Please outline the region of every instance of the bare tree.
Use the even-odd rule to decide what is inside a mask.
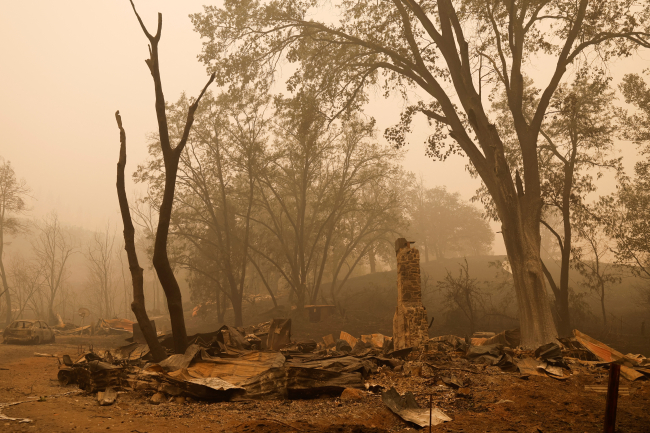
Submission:
[[[94,233],[92,239],[87,247],[85,254],[87,261],[88,273],[88,281],[90,288],[95,294],[99,312],[105,318],[111,318],[115,313],[115,293],[114,276],[115,278],[114,256],[115,232],[111,232],[110,225],[107,225],[104,231]]]
[[[485,295],[477,280],[469,276],[469,267],[466,257],[464,263],[460,263],[460,269],[458,277],[454,277],[448,269],[447,274],[443,280],[438,282],[438,288],[443,291],[445,302],[448,310],[460,310],[469,322],[470,334],[474,334],[479,318],[479,314],[483,311]]]
[[[154,250],[156,229],[158,222],[158,214],[156,209],[160,207],[160,200],[149,192],[147,196],[138,198],[137,195],[130,209],[133,216],[134,223],[139,227],[139,232],[141,235],[136,242],[140,247],[146,251],[147,257],[147,270],[152,272],[151,286],[153,302],[153,311],[157,312],[162,310],[161,306],[162,302],[154,268],[152,261]],[[178,261],[178,256],[183,254],[182,249],[175,245],[173,241],[168,243],[167,251],[173,271],[176,272],[176,265]],[[164,172],[162,175],[162,182],[164,185]]]
[[[116,254],[119,261],[120,275],[121,275],[123,290],[123,311],[124,317],[128,317],[129,306],[132,301],[132,297],[129,294],[128,286],[126,281],[125,268],[125,263],[124,263],[122,250],[125,250],[123,242],[119,248],[118,247]]]
[[[583,220],[577,225],[578,243],[573,249],[573,259],[574,265],[585,279],[580,285],[595,293],[599,300],[604,330],[608,327],[606,309],[607,290],[612,285],[621,282],[621,276],[620,267],[611,262],[614,258],[610,245],[611,240],[603,232],[602,228],[588,216],[583,214],[579,218]]]
[[[44,275],[44,288],[48,318],[47,320],[52,324],[58,323],[54,307],[57,297],[61,294],[68,275],[68,259],[76,252],[76,248],[70,236],[61,226],[56,213],[51,213],[36,225],[37,234],[32,243],[33,250],[38,264]]]
[[[5,235],[10,234],[15,234],[26,228],[15,216],[22,214],[26,209],[25,199],[29,192],[29,189],[24,181],[17,179],[10,162],[0,158],[0,278],[2,281],[2,288],[0,288],[0,299],[4,296],[6,307],[6,314],[5,318],[7,325],[11,323],[12,319],[12,308],[11,293],[8,282],[3,260],[4,256]]]
[[[166,296],[172,329],[175,351],[180,354],[185,352],[187,341],[187,334],[185,326],[181,291],[172,269],[167,253],[167,243],[175,190],[179,159],[187,141],[194,119],[194,114],[202,97],[210,84],[214,81],[215,76],[213,73],[199,96],[189,108],[187,115],[187,119],[181,139],[176,146],[172,148],[167,120],[165,99],[163,93],[159,67],[158,44],[160,40],[162,27],[162,14],[158,13],[158,24],[155,36],[149,33],[137,12],[132,0],[130,0],[132,7],[140,25],[150,44],[150,58],[146,60],[154,82],[155,94],[155,105],[160,143],[165,167],[165,185],[163,197],[159,213],[159,218],[154,249],[153,263]]]
[[[43,272],[42,274],[41,269],[36,263],[26,260],[23,256],[15,255],[10,262],[9,274],[12,284],[12,290],[18,311],[16,315],[18,319],[23,318],[23,314],[34,298],[41,294]]]
[[[558,87],[550,103],[551,110],[544,120],[540,133],[543,140],[537,145],[542,189],[541,196],[544,204],[541,215],[541,223],[552,236],[560,255],[560,278],[556,281],[542,260],[542,268],[555,298],[558,331],[561,336],[569,336],[572,330],[569,303],[570,292],[569,277],[574,225],[578,222],[572,214],[583,205],[587,195],[597,190],[594,180],[600,178],[606,169],[621,170],[621,159],[613,157],[615,149],[613,139],[617,128],[615,110],[613,106],[614,92],[609,86],[610,78],[601,70],[583,67],[570,85],[563,84]],[[498,114],[496,125],[505,140],[506,154],[514,168],[523,164],[515,130],[506,95],[494,103]],[[524,110],[527,116],[531,118],[538,91],[530,79],[525,79],[526,106]],[[484,187],[478,192],[485,197],[488,193]],[[558,224],[553,224],[555,218],[559,218]],[[488,212],[496,216],[493,209]]]

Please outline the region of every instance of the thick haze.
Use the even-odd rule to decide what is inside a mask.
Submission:
[[[119,139],[113,112],[120,109],[127,134],[128,173],[147,158],[146,136],[157,129],[154,107],[153,81],[143,59],[148,57],[147,41],[138,24],[128,1],[41,0],[33,2],[3,2],[0,25],[0,126],[2,133],[0,156],[11,161],[18,176],[25,179],[32,190],[32,216],[38,217],[53,210],[57,211],[63,222],[93,230],[120,219],[115,188],[115,176]],[[206,81],[205,68],[195,59],[201,48],[201,42],[187,15],[199,11],[209,0],[160,1],[138,0],[135,5],[150,30],[154,31],[158,12],[163,13],[163,30],[160,48],[163,85],[167,101],[175,101],[183,90],[195,97]],[[470,199],[480,182],[463,170],[466,158],[454,157],[444,163],[431,161],[424,154],[425,122],[420,122],[421,129],[413,134],[404,163],[407,169],[423,177],[427,186],[446,185],[449,191],[459,192],[464,199]],[[380,135],[386,127],[397,122],[403,103],[398,97],[386,101],[378,96],[365,112],[377,118]],[[614,64],[612,72],[617,85],[623,73],[645,69],[650,62],[638,58]],[[620,143],[629,166],[635,150],[629,143]],[[504,253],[501,236],[496,236],[494,253]],[[610,192],[610,185],[603,184],[602,193]],[[129,181],[126,190],[135,191],[136,187]],[[538,70],[539,77],[544,77],[546,71]],[[641,58],[649,58],[648,53],[641,53]]]

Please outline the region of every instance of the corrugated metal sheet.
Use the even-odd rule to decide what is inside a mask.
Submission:
[[[612,362],[625,357],[623,354],[611,348],[605,344],[596,340],[577,330],[574,330],[574,335],[577,340],[598,358],[602,361],[607,362]]]

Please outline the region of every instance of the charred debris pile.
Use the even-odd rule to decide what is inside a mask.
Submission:
[[[492,375],[510,375],[523,381],[532,376],[541,376],[564,382],[574,376],[617,366],[621,376],[631,382],[650,377],[650,360],[641,355],[623,354],[575,329],[573,338],[563,338],[530,351],[521,349],[521,337],[518,328],[497,333],[479,333],[465,339],[452,335],[429,338],[426,311],[421,301],[419,252],[401,237],[396,242],[398,303],[393,319],[393,336],[389,337],[381,334],[362,335],[358,338],[344,331],[337,335],[326,335],[320,341],[291,339],[291,319],[277,319],[248,328],[222,327],[215,332],[192,335],[185,353],[173,354],[173,336],[159,336],[160,341],[170,354],[163,361],[155,363],[147,345],[135,342],[114,350],[85,353],[74,361],[66,355],[61,363],[58,378],[62,385],[75,383],[86,392],[98,392],[98,404],[107,405],[115,401],[118,389],[129,389],[147,395],[152,403],[193,399],[220,401],[284,399],[305,399],[327,396],[361,400],[367,394],[380,395],[385,406],[409,423],[424,427],[452,420],[449,416],[465,400],[471,402],[474,390],[484,387]],[[101,326],[110,330],[124,325],[106,322]],[[606,387],[594,385],[587,391],[604,392]],[[421,407],[423,396],[428,396],[429,408]]]
[[[291,341],[291,319],[279,319],[244,329],[225,326],[215,332],[199,334],[189,337],[190,343],[184,354],[172,354],[161,363],[152,363],[147,345],[134,342],[114,350],[88,352],[75,361],[66,355],[57,375],[61,384],[77,383],[79,387],[90,392],[102,391],[107,387],[128,388],[153,395],[156,401],[178,396],[217,401],[244,399],[310,398],[324,395],[339,396],[345,388],[364,389],[364,381],[380,367],[394,368],[403,364],[408,351],[393,352],[390,338],[370,336],[351,346],[348,341],[329,336],[320,344],[312,340]],[[170,336],[164,336],[159,338],[162,345],[171,352],[173,344]]]
[[[97,393],[100,405],[112,404],[117,397],[117,391],[133,391],[146,395],[153,404],[171,401],[200,400],[217,402],[257,399],[306,399],[324,396],[348,398],[378,393],[387,407],[408,422],[421,426],[429,426],[430,409],[418,406],[415,396],[437,395],[431,424],[452,420],[440,408],[451,399],[471,399],[473,385],[479,383],[481,375],[508,374],[519,379],[540,375],[562,381],[585,372],[608,368],[612,362],[621,364],[621,376],[630,381],[650,378],[650,360],[640,355],[623,354],[576,330],[572,338],[561,339],[532,351],[519,349],[519,332],[515,329],[496,334],[475,334],[475,338],[462,338],[452,335],[431,338],[418,346],[395,350],[393,338],[381,334],[363,335],[357,338],[343,331],[337,338],[329,334],[318,342],[311,340],[295,341],[291,340],[291,319],[278,319],[245,329],[225,326],[215,332],[192,335],[185,354],[172,354],[162,362],[152,363],[147,345],[135,342],[113,350],[87,352],[74,361],[67,355],[63,357],[58,374],[60,385],[74,384],[89,393]],[[160,342],[171,352],[173,344],[170,336],[161,336]],[[603,392],[599,387],[593,387],[590,391]],[[408,392],[400,394],[395,388]]]

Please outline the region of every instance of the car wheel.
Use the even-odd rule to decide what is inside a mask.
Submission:
[[[40,336],[36,336],[34,340],[34,344],[39,345],[41,342],[41,340]]]

